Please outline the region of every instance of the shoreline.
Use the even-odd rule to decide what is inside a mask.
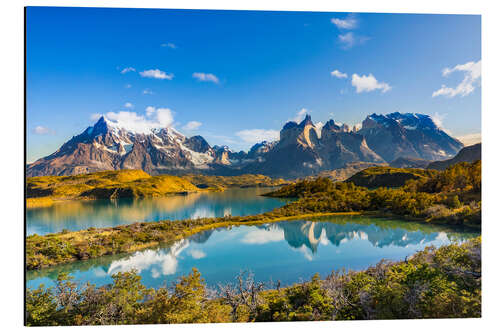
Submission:
[[[64,231],[43,235],[31,235],[26,238],[27,252],[26,250],[27,263],[26,270],[30,271],[52,267],[77,261],[81,261],[111,255],[131,253],[145,249],[157,247],[189,237],[198,233],[223,227],[260,225],[285,221],[334,216],[364,216],[377,218],[400,219],[410,222],[425,224],[441,225],[445,227],[446,223],[440,223],[430,222],[423,219],[410,218],[391,214],[385,214],[375,211],[360,211],[356,212],[325,212],[273,217],[271,212],[250,216],[244,216],[209,218],[202,218],[190,220],[169,220],[146,222],[139,222],[112,227],[92,228],[76,231]],[[57,249],[70,249],[65,253],[57,253]],[[56,251],[52,258],[44,254]],[[37,251],[33,251],[38,246],[42,246]],[[453,224],[448,226],[454,228]]]
[[[30,209],[37,208],[49,207],[55,204],[58,204],[66,202],[94,201],[101,200],[131,199],[139,199],[161,197],[167,197],[174,196],[187,195],[196,193],[213,192],[218,192],[217,190],[205,189],[201,189],[198,191],[191,191],[175,192],[167,193],[161,196],[127,197],[122,197],[114,199],[110,198],[83,197],[69,197],[65,198],[59,197],[40,197],[26,198],[26,208]]]
[[[72,248],[86,241],[91,244],[96,242],[102,244],[105,238],[111,238],[125,234],[133,237],[140,233],[142,237],[143,231],[137,231],[138,228],[153,228],[148,232],[153,233],[166,225],[172,228],[179,227],[183,227],[189,220],[178,220],[172,221],[168,220],[153,222],[137,222],[132,224],[103,228],[91,228],[83,230],[48,234],[42,236],[38,235],[31,235],[26,238],[27,254],[26,252],[27,265],[26,270],[36,270],[76,261],[81,261],[104,256],[125,253],[130,253],[141,250],[154,247],[191,236],[198,233],[223,227],[246,225],[259,225],[269,223],[276,223],[282,221],[311,218],[334,216],[376,216],[371,212],[334,212],[330,213],[319,213],[303,214],[268,218],[264,215],[236,217],[205,218],[194,220],[199,222],[209,220],[214,220],[210,222],[193,226],[188,229],[171,231],[175,234],[167,234],[161,239],[146,241],[133,239],[129,246],[125,248],[115,248],[113,240],[112,248],[87,256],[78,257],[74,255],[63,258],[58,257],[57,262],[52,261],[40,264],[33,263],[34,260],[47,258],[40,258],[40,252],[50,252],[51,245],[66,248]],[[43,243],[47,247],[36,253],[29,255],[30,250],[37,244],[32,244],[33,240]]]
[[[200,188],[196,191],[191,191],[171,192],[163,195],[155,196],[122,197],[113,199],[114,198],[78,197],[37,197],[25,198],[26,208],[31,209],[50,207],[56,204],[67,202],[72,202],[104,200],[131,199],[161,198],[175,196],[186,196],[191,194],[212,193],[224,192],[231,189],[268,188],[274,188],[282,185],[269,185],[265,186],[225,187],[216,188],[212,187],[204,188]]]

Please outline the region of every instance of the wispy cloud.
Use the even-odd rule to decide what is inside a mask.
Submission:
[[[135,68],[131,67],[127,67],[123,69],[120,72],[121,74],[125,74],[129,72],[135,72],[136,70]]]
[[[443,114],[436,112],[434,114],[430,116],[433,121],[437,127],[446,133],[451,136],[452,134],[451,130],[444,128],[443,121],[449,115],[446,113]]]
[[[125,108],[133,108],[133,104],[129,102],[126,102],[124,105]]]
[[[390,85],[384,82],[380,82],[371,74],[367,75],[369,76],[363,75],[359,76],[358,74],[352,74],[352,86],[356,88],[356,92],[359,93],[366,92],[370,92],[376,90],[380,90],[384,93],[392,89]]]
[[[279,139],[279,131],[275,130],[267,129],[246,129],[248,130],[243,130],[236,133],[236,135],[246,143],[250,143],[251,144],[264,141],[274,141]]]
[[[336,69],[334,71],[330,72],[331,76],[339,78],[346,78],[349,76],[345,73],[343,73]]]
[[[126,84],[125,87],[126,88],[128,89],[132,87],[132,85],[130,84]]]
[[[441,96],[445,96],[449,98],[453,97],[458,96],[464,97],[470,94],[474,91],[476,87],[480,85],[481,71],[481,60],[475,62],[472,61],[464,64],[458,65],[452,68],[444,68],[442,72],[442,77],[447,77],[451,74],[455,72],[462,72],[464,76],[463,80],[454,88],[443,85],[442,84],[441,88],[433,92],[432,97]]]
[[[359,36],[355,34],[352,32],[346,32],[348,33],[338,35],[338,40],[344,50],[347,50],[353,47],[353,46],[362,44],[368,40],[369,40],[369,38],[365,36]]]
[[[295,115],[293,118],[288,120],[289,121],[294,121],[298,123],[301,122],[308,112],[309,114],[310,112],[309,110],[305,108],[301,108]]]
[[[458,139],[459,140],[466,146],[468,146],[476,144],[481,142],[481,133],[471,133],[473,134],[462,135],[464,136],[459,136]]]
[[[358,20],[356,18],[354,14],[349,14],[348,16],[343,19],[337,18],[332,18],[331,21],[337,28],[342,29],[353,29],[357,28],[358,24]]]
[[[343,35],[342,34],[338,35],[339,42],[342,44],[342,47],[347,49],[353,47],[355,43],[355,41],[354,34],[351,32],[349,32]]]
[[[442,128],[443,126],[443,120],[446,118],[447,114],[441,114],[437,112],[435,112],[431,117],[431,118],[436,125],[437,127]]]
[[[183,125],[183,129],[189,131],[197,130],[202,124],[201,122],[195,121],[189,121],[184,127]]]
[[[51,135],[55,134],[55,131],[47,127],[42,126],[38,125],[40,126],[37,126],[31,131],[35,134],[40,135]]]
[[[204,73],[196,72],[192,74],[192,77],[197,79],[198,81],[213,82],[217,84],[219,81],[218,77],[213,74],[209,73]]]
[[[146,70],[139,73],[142,77],[158,79],[162,80],[167,79],[167,80],[171,80],[174,78],[174,74],[170,73],[168,74],[165,72],[158,69],[149,69],[151,70]]]
[[[176,49],[178,47],[173,43],[172,43],[168,42],[170,43],[165,43],[161,44],[161,47],[164,47],[172,49]]]
[[[90,120],[92,121],[96,121],[104,115],[100,113],[92,113],[90,116]]]
[[[145,95],[152,95],[154,94],[152,90],[148,88],[144,89],[142,93]]]

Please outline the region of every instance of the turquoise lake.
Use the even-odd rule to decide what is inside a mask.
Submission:
[[[106,284],[112,282],[112,274],[136,269],[147,287],[157,287],[169,285],[180,276],[188,274],[194,266],[198,269],[208,285],[214,287],[217,283],[234,282],[234,277],[242,270],[252,270],[256,280],[267,282],[279,280],[283,286],[307,279],[318,272],[323,278],[334,270],[343,269],[363,269],[375,264],[382,259],[400,260],[428,246],[433,245],[438,247],[453,242],[461,242],[478,235],[477,233],[406,221],[358,216],[337,216],[320,219],[288,221],[256,226],[241,226],[229,228],[221,228],[197,234],[163,247],[139,251],[135,253],[104,257],[62,265],[37,271],[27,271],[27,287],[35,288],[42,284],[52,287],[59,273],[66,272],[73,276],[76,282],[83,283],[88,282],[98,285]]]
[[[195,193],[157,198],[105,200],[81,201],[72,201],[57,203],[49,207],[27,209],[27,235],[36,234],[42,235],[61,231],[65,229],[73,231],[86,229],[90,227],[108,227],[145,221],[174,220],[202,217],[222,217],[226,215],[238,216],[260,214],[281,206],[285,204],[288,200],[260,196],[260,194],[270,192],[273,188],[248,188],[238,189],[229,189],[223,192],[211,192]]]

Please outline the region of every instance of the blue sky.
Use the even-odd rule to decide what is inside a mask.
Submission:
[[[324,122],[330,119],[351,125],[359,124],[370,113],[411,112],[429,114],[454,136],[479,135],[481,122],[481,17],[469,15],[417,15],[395,14],[177,10],[29,7],[27,13],[27,150],[29,162],[53,152],[64,142],[94,123],[97,115],[103,114],[122,124],[141,128],[151,126],[172,126],[186,135],[202,135],[211,144],[224,144],[235,150],[246,149],[259,140],[275,138],[286,121],[310,112],[314,122]]]

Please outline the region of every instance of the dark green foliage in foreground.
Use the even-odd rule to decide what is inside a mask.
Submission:
[[[365,187],[357,186],[350,182],[344,183],[336,183],[327,178],[318,178],[314,180],[305,180],[284,187],[266,195],[274,197],[298,197],[299,200],[283,207],[289,211],[296,211],[301,213],[326,212],[374,211],[412,218],[422,218],[428,221],[442,221],[452,224],[464,224],[479,227],[481,222],[481,160],[473,163],[459,163],[441,172],[433,171],[432,176],[409,180],[404,186],[397,188],[380,187],[374,190],[370,190]]]
[[[26,301],[26,323],[31,326],[62,325],[80,325],[233,322],[319,320],[342,320],[481,317],[481,242],[479,237],[460,245],[454,244],[435,249],[431,247],[417,253],[406,261],[396,262],[381,261],[375,266],[362,271],[333,272],[322,281],[317,274],[309,281],[282,288],[276,285],[266,289],[264,284],[255,282],[251,275],[240,274],[236,279],[236,284],[219,285],[217,290],[210,290],[206,287],[200,274],[195,268],[191,274],[180,278],[172,288],[146,289],[135,272],[115,274],[113,284],[98,288],[88,284],[80,287],[62,274],[55,288],[28,290]]]

